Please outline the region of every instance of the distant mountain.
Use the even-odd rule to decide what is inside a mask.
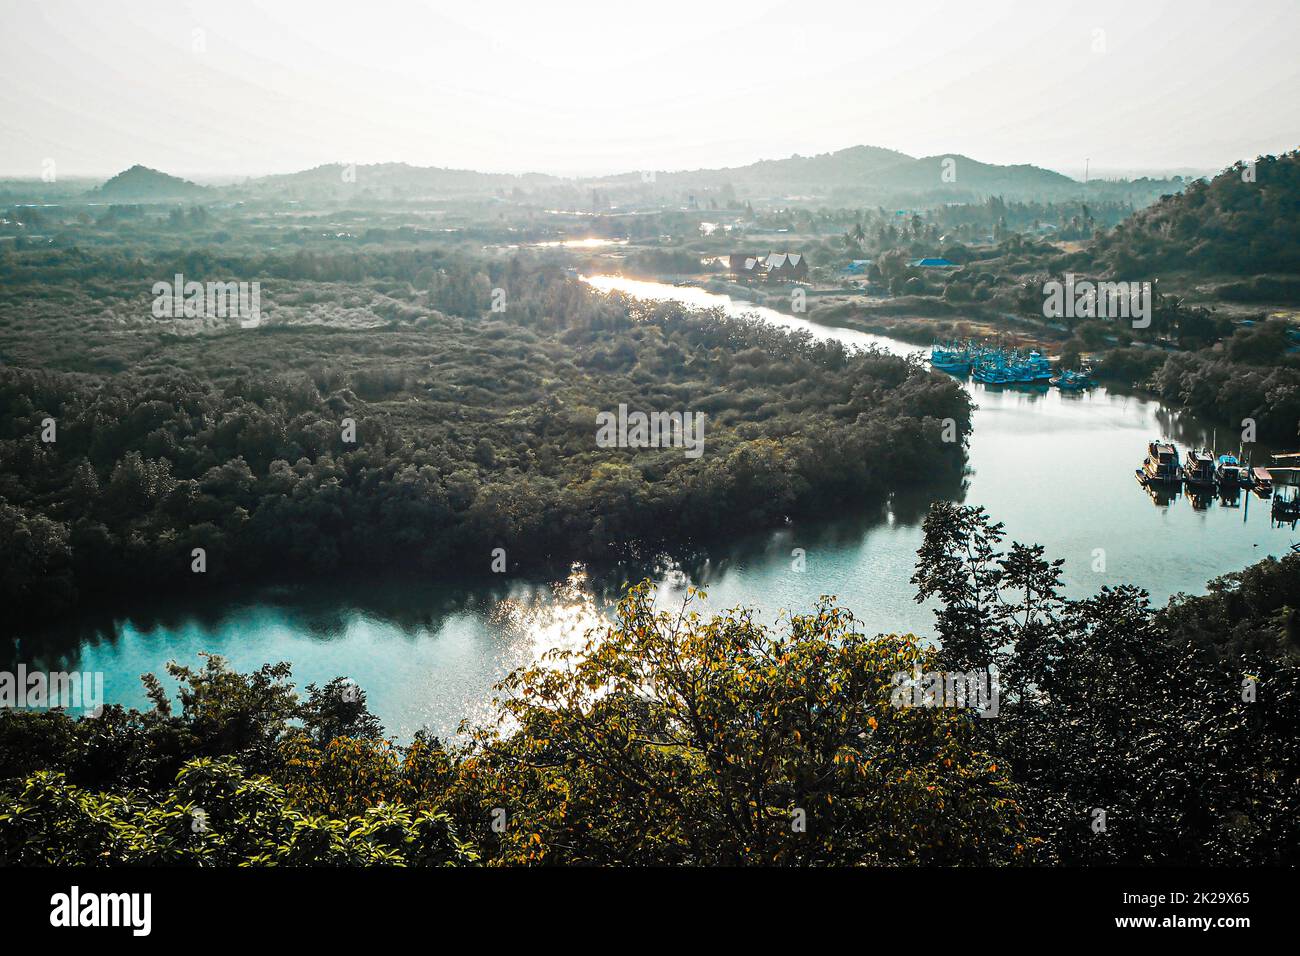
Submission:
[[[954,201],[967,201],[974,197],[997,194],[1007,196],[1049,195],[1080,190],[1082,184],[1060,173],[1029,165],[1002,166],[983,163],[957,153],[919,158],[894,150],[871,146],[856,146],[829,153],[761,161],[740,167],[646,174],[628,174],[604,178],[593,185],[610,189],[650,180],[658,187],[707,190],[730,187],[739,195],[748,197],[813,196],[866,199],[923,194],[935,199],[949,193]]]
[[[305,198],[332,195],[343,197],[360,193],[383,196],[435,196],[485,194],[514,189],[535,189],[563,183],[562,178],[541,174],[500,174],[435,167],[418,167],[401,162],[363,165],[327,164],[297,173],[273,175],[251,180],[245,187],[257,192],[273,192]]]
[[[922,189],[945,185],[977,189],[983,192],[993,192],[1040,189],[1072,188],[1080,185],[1077,181],[1060,173],[1027,164],[1005,166],[980,162],[960,154],[946,154],[913,159],[878,171],[875,177],[876,184],[894,188],[913,188]]]
[[[207,189],[189,181],[137,164],[111,178],[97,189],[91,191],[91,198],[102,201],[125,202],[160,202],[182,200],[202,200],[209,194]]]
[[[335,200],[518,197],[568,208],[590,201],[595,193],[603,203],[651,207],[667,201],[682,201],[688,194],[713,195],[725,205],[737,201],[825,201],[847,205],[866,204],[972,202],[996,195],[1010,200],[1123,199],[1142,206],[1163,193],[1181,189],[1182,182],[1154,180],[1139,184],[1085,184],[1060,173],[1030,165],[987,164],[960,154],[915,157],[892,149],[862,145],[822,154],[763,160],[739,167],[670,171],[641,170],[603,176],[570,178],[537,173],[507,174],[393,163],[362,165],[329,164],[298,172],[255,178],[219,192],[228,197],[300,200]],[[164,176],[135,166],[105,186],[133,175]],[[162,178],[191,189],[201,188],[169,177]]]
[[[654,182],[671,186],[719,187],[729,184],[737,188],[762,188],[787,189],[797,185],[815,185],[821,189],[855,185],[880,171],[914,159],[899,151],[871,146],[856,146],[833,152],[808,157],[797,155],[779,160],[762,160],[744,166],[671,172],[654,172]],[[601,179],[602,183],[612,185],[647,179],[643,173],[628,173]]]

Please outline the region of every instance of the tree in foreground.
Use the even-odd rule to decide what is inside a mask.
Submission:
[[[853,617],[824,598],[813,613],[790,617],[776,630],[761,626],[747,609],[704,619],[686,603],[678,614],[654,609],[654,593],[645,584],[630,589],[618,607],[616,621],[577,652],[557,651],[502,682],[504,727],[482,735],[465,769],[477,782],[481,808],[501,807],[508,821],[493,858],[506,862],[662,864],[944,864],[1028,861],[1032,846],[1004,771],[976,745],[970,712],[893,705],[897,675],[931,670],[935,658],[910,636],[869,638],[856,629]]]

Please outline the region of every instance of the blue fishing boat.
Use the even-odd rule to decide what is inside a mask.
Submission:
[[[989,366],[977,369],[971,374],[974,380],[986,385],[1003,385],[1014,384],[1014,381],[1006,367],[997,367]]]
[[[1057,376],[1049,381],[1052,385],[1063,391],[1080,391],[1094,387],[1094,383],[1086,373],[1069,370],[1064,370]]]
[[[1036,350],[1032,350],[1029,354],[1026,364],[1032,381],[1039,382],[1049,382],[1053,377],[1050,361]]]
[[[956,375],[965,375],[969,373],[971,368],[969,360],[963,358],[960,353],[936,348],[932,350],[930,361],[933,368]]]
[[[1008,364],[1004,352],[999,351],[987,351],[981,354],[972,375],[975,381],[988,385],[1002,385],[1013,384],[1017,381],[1013,369]]]
[[[930,359],[933,368],[959,375],[970,374],[975,381],[992,386],[1015,385],[1039,385],[1048,383],[1053,375],[1050,362],[1044,355],[1036,350],[1024,353],[1017,349],[987,346],[968,342],[963,344],[951,343],[943,345],[936,344],[932,347]]]
[[[972,365],[972,351],[969,345],[962,345],[954,342],[946,345],[935,344],[931,349],[930,361],[933,368],[956,375],[963,376],[970,373]]]

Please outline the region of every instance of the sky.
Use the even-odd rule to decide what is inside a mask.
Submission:
[[[919,155],[964,154],[987,163],[1028,163],[1066,171],[1218,169],[1237,160],[1300,146],[1300,1],[1272,0],[1229,5],[1215,0],[986,0],[909,2],[744,0],[740,3],[603,0],[432,0],[282,0],[0,0],[0,175],[37,178],[52,163],[60,177],[110,175],[137,163],[198,180],[294,171],[329,163],[405,162],[417,165],[570,175],[728,166],[868,144]]]

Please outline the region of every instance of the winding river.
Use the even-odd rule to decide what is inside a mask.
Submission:
[[[707,590],[709,608],[755,605],[770,622],[784,610],[806,610],[821,594],[834,594],[874,632],[931,632],[931,609],[914,603],[910,579],[927,501],[936,495],[986,506],[1011,539],[1044,544],[1049,557],[1063,557],[1067,593],[1081,597],[1109,584],[1137,583],[1159,603],[1180,592],[1203,593],[1207,580],[1287,549],[1300,533],[1271,525],[1267,502],[1243,491],[1235,506],[1217,500],[1204,507],[1183,496],[1155,498],[1133,480],[1148,439],[1165,436],[1185,446],[1211,446],[1217,437],[1208,422],[1139,396],[1102,388],[1084,394],[987,388],[967,383],[977,405],[967,475],[961,485],[919,492],[906,488],[873,512],[753,534],[681,567],[664,562],[654,569],[664,603],[679,602],[688,581]],[[389,732],[405,740],[421,727],[452,734],[461,719],[482,720],[490,714],[491,686],[501,675],[552,647],[575,644],[608,606],[626,569],[611,569],[596,579],[577,568],[567,581],[358,582],[355,588],[277,588],[201,606],[154,607],[133,615],[85,618],[19,642],[9,653],[33,669],[103,671],[108,701],[145,706],[139,674],[156,671],[169,659],[197,665],[199,651],[217,652],[245,671],[269,661],[291,660],[299,686],[345,674],[360,683]],[[713,306],[853,345],[875,345],[903,355],[919,348],[880,336],[828,327],[697,289],[597,275],[586,280],[599,290]],[[1220,427],[1219,444],[1235,446],[1237,436]],[[804,551],[805,570],[794,571],[794,548]]]

